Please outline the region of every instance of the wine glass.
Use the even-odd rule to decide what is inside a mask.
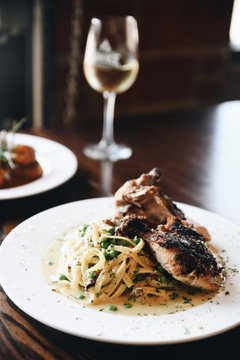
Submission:
[[[98,144],[87,145],[83,150],[85,155],[94,159],[115,161],[131,157],[132,151],[128,146],[116,143],[114,139],[114,114],[116,94],[124,92],[130,88],[134,82],[137,76],[139,68],[138,55],[138,32],[137,23],[134,17],[130,16],[117,17],[112,15],[111,17],[97,18],[92,18],[87,40],[83,64],[83,68],[86,79],[90,86],[95,90],[103,94],[104,104],[102,138]]]

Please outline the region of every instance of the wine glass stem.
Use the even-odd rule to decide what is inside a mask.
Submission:
[[[102,135],[101,144],[106,147],[114,143],[114,116],[115,104],[116,94],[112,92],[107,92],[106,90],[103,94],[104,102],[103,123],[103,131]]]

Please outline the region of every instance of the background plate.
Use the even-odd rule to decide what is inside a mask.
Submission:
[[[33,147],[36,153],[36,157],[43,169],[43,176],[40,178],[30,183],[21,186],[5,189],[0,189],[0,200],[14,199],[33,195],[41,193],[54,188],[62,184],[71,178],[76,172],[78,165],[77,159],[73,152],[66,147],[56,142],[41,137],[24,134],[14,134],[14,145],[21,144],[31,146]]]

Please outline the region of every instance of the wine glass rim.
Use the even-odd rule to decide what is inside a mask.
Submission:
[[[103,21],[110,21],[116,19],[125,19],[136,22],[136,20],[134,16],[130,15],[100,15],[98,16],[93,16],[91,19],[91,23],[99,23]]]

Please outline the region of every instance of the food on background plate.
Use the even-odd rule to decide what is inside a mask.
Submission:
[[[8,132],[3,129],[0,133],[0,188],[9,188],[19,186],[33,181],[41,177],[43,173],[42,167],[41,166],[36,159],[35,152],[33,148],[29,146],[20,144],[15,145],[13,141],[14,133],[18,130],[21,125],[21,121],[20,123],[13,124],[13,128]]]
[[[224,268],[209,246],[210,235],[204,227],[196,225],[188,221],[182,211],[161,191],[159,183],[161,175],[159,169],[153,169],[150,173],[141,175],[140,179],[127,181],[115,194],[116,205],[115,209],[116,215],[111,218],[90,222],[68,231],[60,237],[60,248],[58,252],[57,265],[49,278],[53,290],[69,294],[76,299],[84,300],[85,304],[112,304],[113,308],[119,302],[126,304],[130,307],[137,303],[148,306],[168,305],[174,301],[179,312],[178,298],[183,298],[189,306],[188,296],[191,292],[191,306],[195,305],[208,300],[219,290],[224,280]],[[53,246],[59,248],[59,242]]]

